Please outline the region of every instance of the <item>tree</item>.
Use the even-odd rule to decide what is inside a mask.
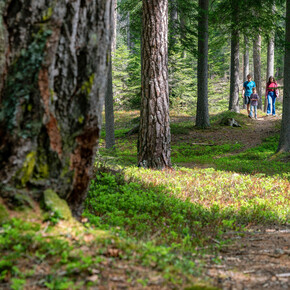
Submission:
[[[247,81],[247,76],[249,73],[249,41],[247,36],[245,33],[244,38],[244,46],[243,67],[243,82]],[[244,102],[243,103],[243,109],[246,109],[246,106]]]
[[[282,122],[280,138],[278,148],[278,152],[290,152],[290,0],[286,0],[286,30],[285,53],[284,76],[284,88],[283,105],[283,109]]]
[[[201,128],[205,128],[210,126],[208,106],[208,12],[209,0],[199,0],[199,9],[198,36],[198,94],[197,105],[196,122],[196,126]]]
[[[114,97],[113,93],[112,72],[112,53],[115,53],[116,47],[116,23],[117,23],[116,19],[117,15],[116,11],[117,5],[117,0],[112,0],[112,8],[111,17],[112,17],[111,21],[112,25],[111,26],[112,43],[110,51],[109,67],[108,72],[108,81],[106,94],[105,99],[105,123],[106,139],[105,137],[106,144],[106,148],[108,149],[112,148],[115,144],[114,120]]]
[[[235,112],[239,113],[239,32],[238,28],[235,24],[238,18],[239,12],[239,5],[237,0],[231,0],[232,10],[232,17],[231,40],[231,58],[230,81],[230,91],[229,110],[233,110]]]
[[[170,153],[170,144],[169,107],[168,76],[168,70],[167,66],[168,60],[168,49],[167,45],[168,31],[168,0],[143,0],[142,53],[142,85],[141,87],[142,93],[140,123],[138,142],[138,165],[147,168],[158,168],[160,169],[171,166]]]
[[[274,57],[275,39],[275,35],[270,35],[269,40],[268,38],[267,56],[267,69],[266,80],[267,82],[270,76],[274,76]],[[266,112],[268,103],[267,98],[265,98],[264,105],[264,112]],[[274,15],[276,8],[275,10],[275,5],[273,5],[273,15]]]
[[[259,110],[260,109],[262,109],[262,99],[261,101],[262,91],[261,72],[261,35],[259,34],[254,38],[253,43],[253,53],[254,73],[254,80],[256,84],[256,87],[257,93],[260,97],[258,105]]]
[[[107,61],[110,47],[111,1],[105,0],[81,1],[57,1],[52,4],[48,1],[26,1],[24,6],[21,0],[7,1],[4,8],[4,19],[8,44],[6,51],[6,72],[1,79],[5,80],[0,97],[0,177],[2,182],[0,190],[1,195],[13,199],[17,193],[24,193],[28,191],[38,196],[46,189],[52,189],[68,201],[75,212],[85,197],[95,156],[95,150],[101,126],[101,113],[107,81]]]

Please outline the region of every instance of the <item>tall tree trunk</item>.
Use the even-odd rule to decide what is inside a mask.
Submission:
[[[101,126],[101,113],[107,81],[108,58],[110,50],[111,0],[73,1],[31,1],[15,0],[6,2],[4,10],[4,20],[8,39],[5,81],[1,92],[0,109],[0,177],[2,184],[0,191],[2,196],[8,193],[8,189],[17,188],[17,193],[22,188],[31,192],[43,192],[44,189],[51,188],[70,203],[73,209],[77,210],[85,197],[95,156],[95,151]]]
[[[5,53],[6,41],[4,31],[3,19],[2,15],[4,7],[4,2],[0,1],[0,93],[1,91],[1,83],[2,85],[3,81],[1,81],[2,77],[5,67]]]
[[[112,37],[112,43],[110,51],[109,67],[108,72],[108,78],[107,89],[105,99],[105,123],[106,139],[105,137],[106,144],[106,148],[108,149],[112,148],[115,144],[114,120],[114,101],[112,77],[112,53],[114,48],[115,50],[116,40],[115,27],[116,21],[115,16],[116,18],[115,10],[116,12],[116,6],[117,0],[112,0],[112,14],[111,12],[112,20],[111,18],[112,27],[111,31]]]
[[[240,112],[239,107],[239,31],[235,29],[233,29],[231,37],[231,60],[230,81],[230,93],[229,110],[231,110],[238,113]]]
[[[184,39],[186,35],[186,15],[182,14],[180,16],[180,29],[181,39]],[[182,56],[184,58],[186,58],[186,51],[187,50],[183,49]]]
[[[249,41],[247,36],[245,34],[244,36],[244,43],[245,49],[244,47],[243,66],[243,82],[247,81],[247,76],[249,73]],[[246,106],[244,102],[243,103],[243,109],[246,109]]]
[[[290,0],[286,0],[286,42],[285,53],[284,76],[284,85],[283,106],[282,122],[280,139],[278,147],[278,152],[290,152]]]
[[[245,34],[244,37],[244,43],[245,47],[244,52],[244,58],[243,75],[243,82],[247,81],[247,76],[249,73],[249,41],[247,36]]]
[[[272,76],[274,77],[274,42],[274,38],[273,36],[269,39],[268,43],[267,60],[267,69],[266,82],[268,82],[270,76]],[[267,98],[265,98],[264,105],[264,112],[266,112],[267,108]]]
[[[257,93],[260,97],[258,105],[258,109],[262,109],[262,97],[261,99],[262,94],[262,90],[261,73],[261,35],[259,35],[254,39],[253,44],[253,53],[254,73],[254,80],[256,84],[256,87]]]
[[[113,53],[116,51],[117,41],[117,23],[118,17],[117,4],[118,0],[112,0],[113,4],[112,3],[113,11],[113,21],[112,38],[112,44],[111,49]]]
[[[112,58],[110,57],[109,63],[108,78],[108,82],[106,94],[105,99],[105,123],[106,139],[105,137],[106,144],[106,148],[108,149],[112,148],[115,144],[114,122],[114,107],[113,102],[114,104],[113,97],[112,74]]]
[[[134,52],[134,44],[135,46],[131,32],[130,21],[130,14],[128,11],[126,19],[127,33],[127,46],[128,50],[132,53]]]
[[[169,109],[168,76],[168,48],[167,44],[168,34],[168,0],[143,0],[143,14],[142,37],[142,96],[141,105],[140,126],[138,142],[138,165],[147,168],[158,168],[160,169],[171,166],[170,153],[170,140]]]
[[[208,106],[208,14],[209,0],[199,0],[199,10],[198,33],[198,92],[197,105],[196,122],[196,126],[201,128],[205,128],[210,126]]]

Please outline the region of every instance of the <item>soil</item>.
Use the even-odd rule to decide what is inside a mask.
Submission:
[[[220,251],[220,257],[221,263],[217,265],[208,264],[208,269],[206,275],[212,278],[216,287],[223,289],[290,289],[290,228],[270,228],[251,230],[238,237],[236,233],[228,234],[228,238],[232,239],[234,242],[230,245],[223,247]]]
[[[262,142],[262,140],[274,134],[279,132],[279,128],[276,124],[281,120],[281,116],[274,117],[272,116],[265,116],[263,117],[258,117],[257,120],[249,118],[248,122],[246,123],[247,127],[246,129],[242,127],[237,128],[228,126],[221,126],[218,128],[215,127],[204,130],[192,130],[189,135],[184,136],[180,135],[172,136],[172,140],[173,144],[178,143],[180,139],[187,139],[193,142],[198,143],[208,143],[210,142],[214,144],[235,143],[240,143],[246,145],[240,151],[256,146]],[[181,122],[189,120],[193,118],[187,117],[176,117],[170,119],[174,122]]]
[[[290,289],[290,225],[278,229],[274,224],[272,228],[248,228],[247,231],[238,236],[236,232],[228,233],[226,237],[234,241],[231,244],[223,247],[219,250],[219,254],[220,263],[213,263],[214,258],[209,255],[204,278],[210,278],[213,282],[214,286],[225,290],[268,289],[278,290],[281,289]],[[189,139],[193,142],[221,144],[228,143],[240,143],[245,145],[241,150],[230,154],[237,153],[258,145],[267,137],[279,132],[277,124],[282,116],[275,117],[271,116],[264,116],[255,120],[249,118],[248,123],[249,127],[245,130],[242,128],[223,127],[218,129],[195,130],[190,133]],[[182,163],[182,166],[189,167],[194,167],[198,166],[207,167],[207,165],[203,165],[188,163]],[[181,136],[176,136],[174,142],[179,142],[178,138],[184,138]],[[186,121],[179,119],[174,121]]]

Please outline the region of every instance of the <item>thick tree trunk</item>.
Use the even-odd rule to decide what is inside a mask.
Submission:
[[[141,107],[140,126],[138,142],[138,165],[147,168],[163,168],[171,166],[170,153],[170,141],[169,110],[168,75],[168,49],[167,45],[168,31],[168,0],[143,0],[143,19],[142,42],[142,94]]]
[[[270,76],[272,76],[274,77],[274,41],[274,37],[271,37],[268,42],[267,60],[267,69],[266,82],[268,82]],[[265,98],[264,103],[264,112],[266,112],[267,108],[267,98]]]
[[[233,29],[231,37],[231,61],[230,82],[230,93],[229,110],[231,110],[238,113],[240,112],[239,105],[239,31]]]
[[[5,81],[1,92],[0,111],[0,163],[1,195],[7,194],[7,188],[23,188],[40,192],[48,188],[55,190],[59,195],[69,201],[72,207],[76,210],[85,197],[90,178],[90,171],[93,165],[96,147],[101,125],[101,113],[107,81],[108,58],[110,50],[111,0],[73,1],[47,1],[15,0],[6,2],[4,10],[4,19],[8,41],[7,50]]]
[[[209,0],[199,0],[199,4],[200,12],[199,10],[198,33],[198,92],[197,105],[196,122],[196,126],[200,128],[205,128],[210,126],[208,106],[208,14]]]
[[[286,42],[285,53],[284,76],[284,87],[283,104],[283,108],[282,123],[280,139],[278,149],[279,152],[290,152],[290,0],[286,0]]]
[[[254,73],[254,80],[256,84],[256,87],[257,93],[260,97],[260,99],[258,105],[258,109],[262,109],[262,97],[261,99],[262,94],[262,90],[261,73],[261,35],[259,35],[254,39],[253,44],[253,53]]]

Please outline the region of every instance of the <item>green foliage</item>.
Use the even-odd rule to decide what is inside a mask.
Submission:
[[[169,75],[170,105],[176,110],[193,110],[196,104],[197,90],[196,60],[189,53],[185,58],[181,49],[179,49],[175,52],[173,50],[169,56],[169,68],[168,66]]]
[[[115,103],[117,108],[140,108],[141,92],[141,64],[140,53],[136,53],[132,54],[125,45],[120,45],[117,49],[113,56],[113,66],[112,70],[113,78],[113,87]]]
[[[157,232],[160,237],[165,238],[167,242],[174,241],[181,241],[190,235],[190,241],[201,242],[203,239],[199,231],[201,226],[205,224],[209,221],[213,222],[211,212],[189,202],[184,202],[173,196],[168,196],[157,188],[143,188],[141,184],[134,182],[127,183],[121,175],[113,175],[106,173],[101,173],[96,176],[95,180],[92,180],[89,192],[88,197],[85,203],[86,207],[85,215],[89,218],[92,223],[98,227],[106,229],[110,227],[119,227],[123,230],[139,238],[150,239],[153,234]]]
[[[21,289],[25,287],[26,281],[35,275],[35,268],[46,260],[54,261],[48,273],[43,275],[43,279],[39,282],[39,286],[45,286],[50,289],[82,289],[82,286],[76,285],[77,276],[82,275],[89,276],[92,267],[96,267],[102,259],[89,255],[85,255],[81,250],[73,251],[79,247],[78,243],[71,244],[65,239],[53,234],[48,235],[43,233],[40,229],[40,225],[35,223],[26,222],[20,219],[12,219],[2,225],[0,239],[0,251],[5,254],[1,257],[0,264],[0,284],[4,281],[8,282],[11,289]],[[22,268],[24,263],[25,267],[25,271],[19,269],[21,265]],[[29,265],[25,261],[27,258],[29,261]],[[59,275],[61,269],[62,275]]]
[[[281,175],[287,177],[290,181],[290,175],[287,173],[290,172],[290,166],[289,162],[283,162],[281,157],[277,156],[278,157],[273,156],[276,151],[278,147],[279,139],[280,136],[278,134],[271,137],[266,138],[262,144],[256,147],[248,149],[241,153],[231,156],[225,157],[221,157],[215,160],[215,163],[218,169],[225,170],[229,170],[243,173],[258,174],[263,176],[268,174],[275,175]]]

